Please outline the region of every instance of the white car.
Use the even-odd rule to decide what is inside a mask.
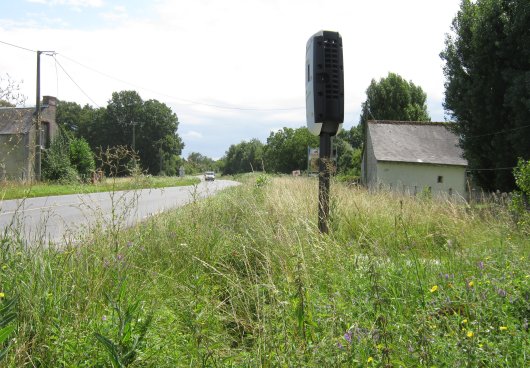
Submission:
[[[215,179],[215,173],[212,171],[207,171],[206,173],[205,171],[204,177],[205,181],[214,181]]]

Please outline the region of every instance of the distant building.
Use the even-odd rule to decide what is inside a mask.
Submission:
[[[0,107],[0,180],[30,180],[34,179],[36,136],[35,107],[27,108]],[[41,125],[41,140],[43,149],[48,148],[51,141],[58,132],[58,126],[56,122],[56,105],[57,101],[55,97],[48,96],[44,96],[42,102],[40,115]]]
[[[362,180],[363,184],[370,188],[386,187],[398,191],[415,195],[423,191],[428,191],[435,194],[459,195],[465,198],[466,186],[465,172],[467,167],[467,162],[463,157],[463,150],[459,147],[457,135],[450,130],[448,123],[413,122],[393,121],[368,121],[367,126],[361,171]]]

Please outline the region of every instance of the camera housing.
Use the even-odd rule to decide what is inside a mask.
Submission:
[[[319,31],[308,40],[306,47],[306,119],[308,129],[315,135],[326,133],[334,137],[341,128],[344,118],[344,84],[342,38],[338,32],[326,31]]]

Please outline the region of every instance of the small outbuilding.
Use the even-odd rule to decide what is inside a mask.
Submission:
[[[444,194],[465,197],[466,191],[466,176],[467,160],[463,158],[463,150],[459,147],[458,136],[450,129],[451,123],[412,122],[404,121],[369,121],[367,125],[361,171],[362,183],[369,188],[386,188],[414,195],[426,191],[436,195]]]
[[[37,140],[37,130],[35,116],[36,109],[33,107],[26,108],[8,107],[0,107],[0,180],[33,180],[35,169],[35,155]],[[56,120],[56,107],[57,101],[55,97],[48,96],[44,96],[42,102],[40,114],[41,128],[41,148],[46,149],[59,130]]]

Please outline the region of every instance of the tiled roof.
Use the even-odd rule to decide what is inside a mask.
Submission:
[[[467,160],[463,158],[463,150],[458,146],[458,136],[449,129],[450,123],[411,122],[403,121],[368,121],[368,127],[375,156],[378,161],[387,161],[417,163],[423,163],[447,165],[467,166]]]
[[[35,111],[35,108],[0,108],[0,135],[13,134],[24,134],[28,133],[31,128],[33,121],[33,115]]]

